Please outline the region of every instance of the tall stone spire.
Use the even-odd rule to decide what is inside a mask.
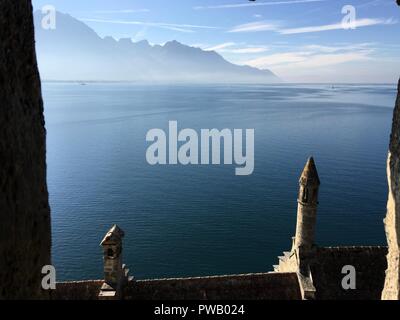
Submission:
[[[311,156],[307,162],[303,170],[299,180],[299,186],[297,218],[296,234],[293,240],[291,252],[284,252],[283,256],[279,257],[279,265],[274,267],[275,272],[293,272],[297,273],[303,299],[315,299],[316,289],[314,286],[311,271],[311,265],[316,253],[315,236],[316,219],[318,202],[318,194],[320,181],[314,160]]]
[[[400,300],[400,215],[400,81],[399,79],[398,88],[398,94],[396,104],[394,111],[391,136],[387,164],[387,170],[389,193],[387,207],[387,214],[384,220],[387,239],[389,249],[387,258],[388,268],[386,272],[386,276],[384,288],[382,295],[382,299],[387,300]]]
[[[302,247],[309,250],[314,244],[315,230],[318,200],[318,194],[320,183],[320,181],[313,157],[310,157],[307,162],[299,180],[298,208],[297,213],[297,221],[296,234],[294,242],[294,248]]]

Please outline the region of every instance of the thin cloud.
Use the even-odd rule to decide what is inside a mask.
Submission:
[[[198,6],[194,7],[195,10],[214,9],[226,9],[241,8],[245,7],[264,6],[285,5],[296,4],[311,3],[320,2],[324,2],[327,0],[288,0],[286,1],[262,2],[243,3],[239,4],[230,4],[220,5],[202,6]]]
[[[176,31],[184,33],[193,33],[196,32],[191,29],[186,29],[177,27],[169,26],[159,26],[159,27],[167,30]]]
[[[191,29],[218,29],[218,27],[201,25],[181,24],[162,23],[152,22],[133,21],[121,20],[112,20],[100,19],[86,18],[82,18],[78,20],[86,22],[107,23],[112,24],[135,25],[161,28],[176,31],[190,33],[195,32]]]
[[[228,31],[229,33],[252,32],[270,31],[274,31],[284,35],[310,33],[338,30],[344,29],[343,25],[341,22],[333,24],[324,25],[293,28],[282,28],[280,24],[281,23],[264,21],[258,21],[260,22],[255,22],[238,25],[234,27]],[[398,21],[393,19],[366,18],[362,19],[356,20],[355,24],[355,28],[366,27],[370,26],[383,25],[390,25],[398,23]]]
[[[279,30],[279,33],[286,35],[294,34],[309,33],[328,31],[337,30],[343,29],[343,23],[337,23],[335,24],[324,25],[316,26],[305,27],[295,28],[283,29]],[[388,25],[397,23],[398,22],[392,19],[377,19],[373,18],[371,19],[367,18],[365,19],[356,20],[355,25],[356,28],[371,26],[380,25]]]
[[[329,54],[319,54],[313,55],[309,52],[302,53],[300,52],[294,52],[290,53],[272,55],[263,59],[244,62],[247,65],[261,69],[268,69],[288,80],[303,81],[312,78],[317,79],[322,76],[327,75],[328,70],[332,70],[334,76],[337,77],[340,70],[346,71],[349,63],[369,63],[372,59],[367,53],[359,52],[353,52]],[[332,82],[332,74],[328,77]],[[338,82],[338,77],[334,79]]]
[[[307,69],[311,70],[311,69],[337,65],[350,62],[363,61],[372,60],[367,54],[356,52],[352,53],[329,54],[321,55],[316,55],[309,58],[305,60],[285,66],[287,70],[290,68],[303,69]]]
[[[230,30],[228,31],[229,33],[250,32],[271,31],[275,31],[279,30],[279,25],[276,23],[271,23],[263,21],[259,22],[255,22],[243,24],[234,27]]]
[[[245,64],[262,69],[270,68],[289,69],[301,69],[310,68],[308,69],[330,66],[355,61],[363,61],[371,59],[371,55],[375,50],[371,43],[361,43],[360,44],[332,46],[310,45],[301,47],[296,51],[292,51],[268,55],[246,61]]]
[[[347,51],[352,51],[356,50],[361,51],[371,51],[373,46],[377,44],[373,43],[360,43],[358,44],[352,44],[329,46],[315,44],[309,45],[307,45],[303,47],[305,50],[309,50],[324,53],[333,53]]]
[[[203,47],[205,51],[216,51],[220,53],[245,54],[253,54],[265,52],[269,50],[269,48],[262,46],[246,45],[242,43],[226,42],[227,43],[223,43],[216,45]]]
[[[262,53],[268,51],[269,49],[265,47],[246,47],[248,48],[236,49],[229,50],[229,52],[239,54],[249,54]]]
[[[100,10],[94,11],[95,13],[104,14],[111,14],[120,13],[124,14],[135,13],[146,13],[151,11],[148,9],[126,9],[124,10]]]
[[[287,52],[289,53],[270,54],[272,55],[265,56],[247,61],[244,63],[247,65],[258,68],[263,69],[273,66],[291,63],[295,63],[299,62],[306,61],[311,54],[310,52]]]
[[[211,47],[204,49],[207,51],[217,51],[230,47],[235,46],[235,43],[233,42],[226,42],[228,43],[224,43]]]

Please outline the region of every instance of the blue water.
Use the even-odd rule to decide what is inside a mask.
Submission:
[[[136,278],[152,278],[270,271],[283,250],[290,249],[291,238],[295,231],[298,178],[309,154],[315,157],[321,180],[317,233],[317,243],[321,245],[375,245],[386,244],[382,220],[386,211],[387,188],[385,167],[392,112],[396,95],[395,85],[312,85],[175,86],[93,83],[83,86],[72,83],[43,83],[47,132],[48,181],[52,213],[53,247],[53,262],[57,269],[58,280],[102,279],[102,253],[99,242],[111,225],[117,222],[125,231],[124,260]],[[180,129],[225,128],[255,128],[255,170],[252,176],[234,176],[234,166],[149,166],[145,160],[147,130],[154,128],[167,129],[169,120],[177,120]]]

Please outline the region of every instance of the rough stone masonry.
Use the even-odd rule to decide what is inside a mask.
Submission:
[[[387,208],[387,214],[385,220],[385,229],[389,248],[387,257],[388,267],[386,274],[384,289],[382,293],[382,300],[400,300],[400,215],[400,189],[399,185],[400,173],[400,81],[399,79],[398,88],[398,93],[393,118],[392,131],[390,139],[390,144],[387,163],[387,171],[389,190],[389,194]],[[400,0],[397,0],[397,3],[400,7]]]
[[[0,0],[0,299],[30,299],[42,297],[41,286],[41,267],[50,263],[51,238],[50,227],[50,213],[46,180],[45,145],[45,132],[40,80],[36,61],[31,0]]]
[[[399,79],[398,90],[398,95],[394,112],[391,137],[387,163],[387,170],[389,193],[387,208],[387,214],[385,220],[385,227],[389,249],[387,258],[388,262],[388,268],[386,272],[386,276],[384,289],[382,295],[383,300],[400,300],[400,235],[400,174],[400,81]]]

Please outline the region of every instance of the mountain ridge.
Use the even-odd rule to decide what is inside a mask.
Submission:
[[[84,23],[68,14],[57,12],[56,30],[46,30],[41,27],[42,14],[38,11],[34,13],[36,45],[39,69],[43,80],[68,81],[132,81],[155,82],[177,82],[238,83],[275,83],[281,80],[269,70],[262,70],[247,66],[241,66],[230,63],[215,51],[206,51],[198,48],[185,45],[175,40],[169,41],[162,45],[151,45],[146,39],[135,43],[129,38],[122,38],[117,40],[110,36],[102,38],[91,28]]]

